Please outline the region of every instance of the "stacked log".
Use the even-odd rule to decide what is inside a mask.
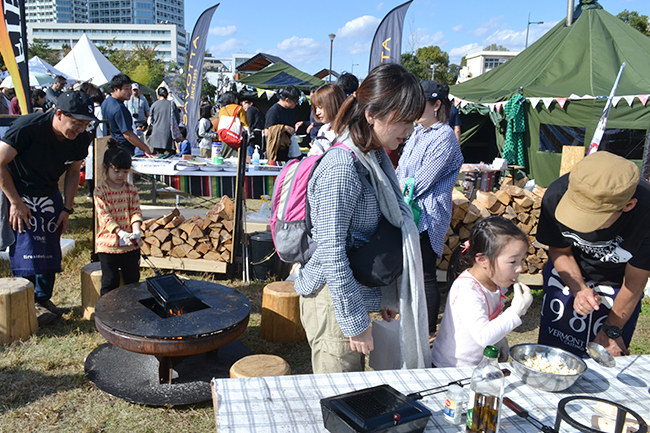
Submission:
[[[446,235],[443,255],[438,265],[439,269],[446,270],[449,265],[449,261],[455,248],[469,238],[470,230],[478,220],[494,215],[499,215],[512,221],[528,235],[530,242],[523,273],[534,274],[540,273],[548,258],[548,247],[536,241],[537,226],[541,210],[542,198],[546,189],[535,185],[533,192],[523,188],[528,180],[526,177],[513,181],[512,177],[507,177],[502,183],[500,189],[494,192],[477,191],[476,198],[470,202],[462,192],[454,189],[452,196],[453,206],[451,223]]]
[[[223,196],[220,202],[208,211],[205,218],[197,216],[185,219],[177,207],[169,214],[162,217],[148,220],[143,222],[143,243],[141,247],[142,253],[152,257],[169,257],[212,260],[212,261],[231,262],[233,248],[234,204],[229,197]]]

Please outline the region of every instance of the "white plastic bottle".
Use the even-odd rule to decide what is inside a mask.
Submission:
[[[443,412],[443,417],[446,422],[452,425],[461,425],[461,417],[463,406],[463,389],[459,386],[454,384],[449,386],[446,395],[445,404],[445,408]]]
[[[212,145],[212,163],[215,164],[221,164],[223,163],[223,159],[221,153],[221,143],[219,142],[213,142]]]
[[[258,147],[256,144],[255,149],[252,155],[251,162],[254,165],[259,165],[260,163],[260,158],[259,149],[259,145]]]
[[[499,352],[497,347],[493,346],[487,346],[484,351],[484,357],[473,372],[471,380],[467,414],[466,429],[467,433],[499,433],[500,415],[505,379],[504,375],[499,367],[497,359]]]

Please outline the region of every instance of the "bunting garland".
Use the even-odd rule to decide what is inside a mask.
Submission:
[[[580,96],[572,94],[568,97],[527,97],[526,100],[530,103],[532,108],[536,108],[541,101],[548,110],[554,101],[563,109],[566,107],[567,101],[573,101],[588,100],[603,99],[607,97],[587,95]],[[501,101],[494,103],[478,103],[456,97],[450,94],[449,96],[455,106],[462,108],[469,104],[481,105],[486,107],[493,111],[500,112],[503,106],[508,101]],[[650,98],[650,94],[640,94],[634,95],[616,96],[612,98],[612,104],[615,108],[621,100],[625,100],[631,108],[635,100],[638,99],[644,107],[647,106],[647,103]]]

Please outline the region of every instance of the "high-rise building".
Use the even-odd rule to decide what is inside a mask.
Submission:
[[[184,29],[184,0],[26,0],[26,13],[28,22],[77,23],[126,24],[175,24]]]
[[[27,21],[32,22],[76,23],[81,23],[88,22],[88,0],[26,0],[25,4]]]

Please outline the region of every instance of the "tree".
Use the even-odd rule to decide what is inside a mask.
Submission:
[[[402,65],[420,80],[431,79],[443,84],[454,84],[458,76],[459,65],[449,65],[449,56],[447,52],[443,51],[437,46],[430,46],[417,49],[415,53],[407,53],[402,55]]]
[[[509,49],[501,45],[499,45],[495,43],[492,44],[484,48],[484,51],[510,51]]]
[[[650,37],[650,21],[648,15],[641,15],[636,11],[629,11],[626,9],[617,15],[617,17],[645,35]]]
[[[32,43],[28,47],[28,58],[33,58],[31,57],[37,56],[46,62],[52,65],[56,64],[61,60],[61,56],[60,52],[49,47],[46,41],[39,39],[34,39]]]

